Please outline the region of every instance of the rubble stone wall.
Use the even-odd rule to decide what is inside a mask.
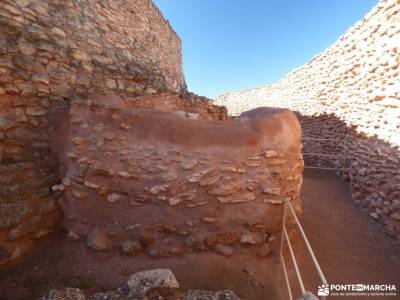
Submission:
[[[230,114],[237,115],[246,110],[260,106],[284,107],[298,112],[302,123],[304,136],[309,137],[338,139],[338,142],[305,142],[304,152],[319,152],[323,151],[347,157],[345,163],[334,160],[329,163],[340,167],[343,174],[349,181],[354,200],[366,208],[371,216],[385,226],[389,235],[400,238],[400,78],[400,0],[381,0],[366,16],[352,27],[331,46],[304,65],[294,70],[274,84],[220,95],[217,99],[217,103],[226,106]],[[308,158],[305,154],[305,161],[322,165],[328,161]]]
[[[52,146],[54,134],[58,129],[60,121],[67,118],[71,99],[84,97],[93,92],[106,92],[133,97],[144,94],[152,94],[158,91],[185,92],[186,88],[182,70],[180,40],[152,2],[148,0],[73,0],[69,1],[53,0],[46,1],[34,0],[0,0],[0,267],[16,261],[43,237],[53,230],[59,219],[59,211],[49,188],[59,181],[57,156]]]
[[[67,149],[68,171],[61,184],[53,188],[62,194],[62,206],[69,238],[86,242],[89,247],[98,251],[121,249],[125,255],[134,255],[144,252],[153,257],[180,256],[195,252],[214,251],[227,257],[242,252],[266,257],[277,243],[281,230],[284,200],[291,201],[296,209],[300,213],[300,188],[302,180],[303,162],[301,154],[301,131],[296,116],[288,110],[258,110],[246,113],[242,118],[223,122],[200,119],[191,119],[173,111],[157,111],[144,108],[134,108],[122,104],[112,107],[102,105],[109,102],[96,97],[91,101],[75,102],[72,107],[71,132]]]

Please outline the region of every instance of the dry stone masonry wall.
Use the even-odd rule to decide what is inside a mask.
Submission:
[[[303,161],[301,155],[301,135],[300,126],[295,115],[287,110],[258,110],[247,113],[237,120],[224,122],[209,120],[203,117],[195,119],[189,114],[185,116],[175,111],[158,111],[121,104],[121,99],[98,96],[84,101],[74,101],[71,112],[71,131],[66,155],[68,159],[68,171],[61,184],[52,188],[62,196],[62,205],[69,239],[84,241],[92,250],[101,251],[119,248],[124,255],[135,255],[144,252],[153,257],[181,256],[195,252],[213,251],[226,256],[242,253],[264,256],[268,255],[276,243],[281,230],[283,202],[288,199],[300,211],[299,192],[302,180]]]
[[[361,20],[351,28],[332,45],[305,65],[296,69],[274,84],[241,91],[223,94],[216,99],[218,104],[227,106],[230,114],[237,115],[246,110],[260,106],[285,107],[298,112],[303,131],[305,137],[338,139],[335,141],[326,141],[315,142],[305,141],[304,152],[324,152],[345,157],[345,162],[341,159],[334,159],[329,162],[305,157],[306,162],[321,164],[326,163],[340,167],[343,174],[349,181],[354,200],[366,208],[371,216],[385,226],[389,235],[400,238],[400,75],[400,0],[382,0]]]
[[[63,123],[67,118],[71,100],[84,98],[91,93],[112,93],[131,98],[132,101],[140,102],[143,95],[159,95],[174,102],[179,112],[195,118],[206,115],[210,118],[226,118],[225,110],[212,105],[200,97],[187,93],[182,70],[180,40],[152,2],[148,0],[73,0],[69,1],[53,0],[46,1],[34,0],[0,0],[0,267],[12,264],[57,226],[60,215],[58,207],[50,189],[52,185],[59,183],[60,177],[57,150],[62,147]]]

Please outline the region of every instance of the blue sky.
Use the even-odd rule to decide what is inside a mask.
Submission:
[[[295,68],[305,63],[330,45],[351,26],[365,15],[379,1],[375,0],[208,0],[153,0],[168,20],[182,40],[184,74],[189,91],[212,98],[224,92],[243,89],[274,82]]]

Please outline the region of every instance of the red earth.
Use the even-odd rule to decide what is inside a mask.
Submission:
[[[86,248],[82,242],[75,242],[64,239],[64,234],[59,234],[38,252],[12,269],[0,274],[0,299],[34,299],[45,294],[50,289],[68,286],[79,287],[88,295],[98,291],[113,289],[123,284],[132,273],[140,270],[158,267],[166,267],[172,269],[181,285],[181,289],[197,288],[217,290],[229,287],[244,299],[254,300],[275,299],[288,299],[281,266],[276,251],[273,256],[265,258],[255,258],[251,256],[240,255],[228,258],[213,253],[159,260],[146,258],[145,254],[127,258],[113,253],[94,253]],[[306,169],[302,188],[303,214],[300,219],[328,282],[332,284],[371,283],[396,284],[400,290],[400,246],[396,241],[385,235],[383,228],[376,224],[355,204],[351,200],[347,185],[335,172]],[[319,282],[317,274],[300,238],[296,236],[295,251],[300,265],[300,269],[306,289],[316,293]],[[289,263],[291,282],[296,291],[296,283],[293,268]],[[400,299],[400,292],[397,297],[373,297],[373,299]],[[367,297],[352,297],[346,299],[367,299]],[[347,297],[335,297],[340,300]]]

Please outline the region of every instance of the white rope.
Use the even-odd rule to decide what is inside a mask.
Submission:
[[[303,229],[299,221],[291,204],[288,200],[286,200],[296,223],[300,231],[307,248],[311,258],[316,268],[321,280],[323,284],[327,284],[326,278],[325,277],[322,271],[314,253],[309,242]],[[286,229],[285,232],[286,234]]]
[[[280,255],[283,267],[285,278],[288,290],[289,298],[289,300],[293,300],[293,297],[290,284],[288,277],[285,263],[282,253]]]
[[[294,252],[291,245],[287,232],[285,226],[284,228],[284,232],[288,246],[289,250],[296,273],[299,283],[302,294],[306,293],[305,292],[305,290],[303,282],[299,269],[296,258],[295,257]]]

